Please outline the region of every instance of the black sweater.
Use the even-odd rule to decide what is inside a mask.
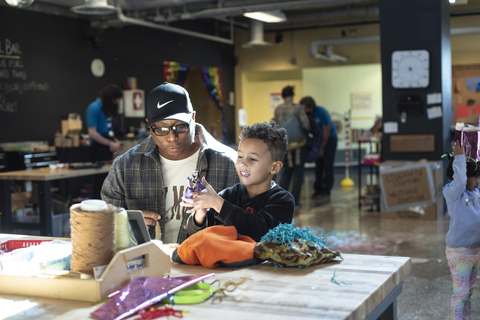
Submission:
[[[208,208],[205,224],[201,226],[196,225],[193,213],[188,219],[187,228],[187,232],[189,236],[209,226],[218,225],[235,226],[239,234],[249,236],[255,241],[259,242],[262,236],[280,223],[291,223],[293,219],[294,209],[294,198],[290,193],[279,186],[275,184],[272,188],[265,192],[249,199],[247,195],[246,187],[239,183],[222,191],[218,194],[225,200],[220,213]]]

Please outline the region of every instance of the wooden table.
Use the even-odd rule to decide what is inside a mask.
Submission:
[[[234,320],[257,319],[267,320],[292,319],[304,320],[313,319],[380,319],[397,319],[396,308],[396,299],[402,290],[402,281],[411,270],[410,258],[402,257],[344,254],[344,261],[337,261],[304,269],[278,268],[269,263],[236,269],[224,268],[209,269],[199,266],[192,266],[172,263],[171,276],[214,273],[213,277],[206,279],[207,284],[219,280],[223,286],[230,280],[238,282],[245,276],[248,280],[231,292],[226,292],[222,297],[217,293],[214,298],[196,305],[174,305],[175,309],[188,311],[185,319],[223,319]],[[63,319],[67,320],[87,319],[90,313],[96,310],[100,305],[91,306],[89,303],[63,300],[0,295],[0,307],[3,313],[2,303],[11,306],[15,304],[23,305],[29,302],[33,305],[24,311],[13,313],[9,319]],[[340,286],[331,281],[333,275]],[[138,318],[137,314],[128,319]]]
[[[29,170],[12,171],[0,173],[0,232],[7,233],[11,233],[13,228],[17,227],[35,229],[39,228],[42,236],[52,236],[51,194],[51,181],[100,174],[109,172],[111,165],[105,165],[99,168],[77,169],[59,169],[41,168]],[[15,223],[12,221],[11,198],[11,185],[13,181],[30,181],[38,185],[39,197],[39,210],[40,224]]]

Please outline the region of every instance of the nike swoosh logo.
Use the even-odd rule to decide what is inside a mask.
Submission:
[[[158,101],[157,105],[158,110],[159,109],[168,104],[174,101],[175,100],[172,100],[168,101],[160,105]]]

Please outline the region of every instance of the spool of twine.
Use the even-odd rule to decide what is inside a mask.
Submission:
[[[120,207],[121,208],[116,208],[115,219],[115,252],[125,249],[130,247],[130,234],[129,227],[128,214],[125,209]]]
[[[97,266],[108,265],[115,253],[115,215],[116,207],[99,200],[88,200],[90,205],[94,201],[98,201],[92,206],[82,205],[85,201],[80,204],[76,204],[70,207],[71,240],[72,244],[71,269],[75,272],[87,274],[93,274],[93,268]],[[96,206],[99,202],[104,204],[100,206]]]

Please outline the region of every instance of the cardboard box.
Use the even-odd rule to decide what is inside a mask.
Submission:
[[[16,192],[11,194],[11,209],[13,213],[17,210],[24,209],[26,206],[26,204],[31,202],[32,193],[30,192]]]
[[[79,134],[69,134],[70,139],[71,137],[72,143],[72,147],[79,147],[80,143],[80,138]]]
[[[429,220],[436,220],[441,219],[445,216],[444,201],[443,195],[438,195],[435,204],[424,206],[412,207],[396,211],[388,212],[381,212],[381,219],[406,219]]]
[[[72,134],[72,135],[81,133],[82,127],[82,121],[77,119],[68,119],[66,120],[61,120],[62,131],[62,135],[65,136]]]
[[[440,161],[421,161],[417,162],[405,161],[385,161],[380,166],[380,176],[379,183],[380,187],[381,211],[386,212],[396,211],[418,206],[427,206],[435,204],[437,200],[436,196],[441,195],[441,191],[444,185],[444,181],[443,163]]]

